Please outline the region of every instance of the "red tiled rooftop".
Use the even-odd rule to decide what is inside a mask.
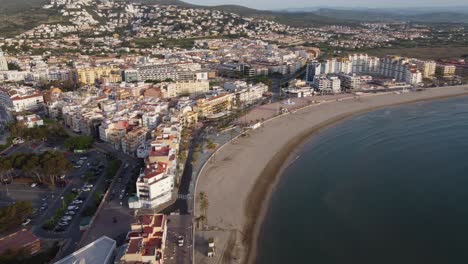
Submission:
[[[163,225],[164,215],[155,215],[155,219],[154,224],[155,227],[163,227]]]
[[[20,100],[36,97],[38,97],[43,96],[39,93],[35,93],[30,95],[24,96],[16,95],[10,99],[13,101]]]
[[[142,238],[137,238],[135,239],[131,239],[129,242],[129,244],[127,250],[127,254],[135,254],[139,252],[139,249],[142,242]]]
[[[155,150],[150,151],[150,156],[167,156],[169,154],[170,148],[171,147],[168,146]]]
[[[9,249],[17,250],[39,240],[31,231],[24,229],[6,236],[0,238],[0,254],[4,252]]]
[[[165,172],[167,168],[167,163],[162,162],[158,162],[156,165],[156,168],[154,168],[154,166],[149,167],[151,168],[146,168],[145,170],[145,174],[144,178],[149,179]]]
[[[142,215],[140,221],[141,219],[141,224],[144,225],[150,225],[152,223],[153,219],[153,215]]]
[[[154,238],[150,239],[145,243],[142,255],[145,256],[152,256],[156,254],[157,250],[160,250],[162,245],[162,240],[158,238]]]
[[[148,234],[152,234],[154,229],[152,226],[147,226],[143,228],[143,233]]]

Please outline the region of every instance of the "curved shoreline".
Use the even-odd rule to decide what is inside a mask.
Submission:
[[[245,257],[245,263],[249,264],[253,264],[257,259],[258,238],[260,234],[262,226],[269,208],[270,201],[275,189],[281,178],[285,169],[289,166],[288,161],[293,158],[292,154],[295,149],[300,148],[320,132],[334,125],[360,115],[372,112],[389,107],[412,104],[420,102],[424,102],[448,99],[460,97],[468,96],[468,91],[466,94],[442,96],[438,97],[418,99],[412,101],[396,103],[374,107],[344,114],[328,120],[309,129],[303,132],[284,146],[282,150],[273,157],[259,176],[252,190],[246,202],[247,206],[245,209],[246,218],[246,224],[243,231],[244,234],[250,234],[251,236],[245,235],[243,241],[247,248],[247,253]],[[277,171],[277,173],[272,172]]]
[[[468,86],[436,88],[427,91],[396,95],[392,93],[363,96],[360,100],[349,98],[348,100],[330,101],[324,104],[310,105],[298,110],[293,113],[270,119],[265,122],[265,128],[261,128],[252,132],[250,137],[237,139],[222,146],[222,150],[217,153],[216,161],[208,160],[198,178],[200,181],[195,192],[205,191],[210,199],[210,208],[208,212],[208,219],[209,225],[216,230],[235,230],[242,233],[242,239],[235,244],[239,252],[233,255],[244,263],[255,263],[257,252],[258,237],[268,209],[272,194],[284,170],[296,149],[320,131],[337,123],[358,115],[387,107],[462,96],[468,96]],[[221,256],[225,252],[218,252]]]

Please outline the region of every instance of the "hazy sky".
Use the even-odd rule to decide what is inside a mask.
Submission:
[[[416,7],[441,6],[458,6],[463,5],[464,1],[458,0],[414,0],[410,1],[406,0],[329,0],[325,1],[321,0],[250,0],[187,0],[185,1],[193,4],[210,5],[235,4],[265,10],[287,8],[310,7],[324,6],[339,7],[367,7],[371,8],[380,7],[409,7],[407,6]]]

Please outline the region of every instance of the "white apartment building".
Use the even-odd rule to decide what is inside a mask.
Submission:
[[[156,80],[163,81],[167,79],[171,79],[174,81],[205,81],[208,79],[208,75],[206,72],[200,71],[200,64],[194,64],[199,66],[193,66],[193,64],[154,64],[150,65],[144,65],[137,68],[138,74],[138,80],[142,81],[151,80]]]
[[[234,94],[234,98],[235,102],[245,105],[250,105],[263,98],[263,96],[267,91],[268,93],[268,88],[269,87],[264,84],[261,83],[254,85],[249,85],[241,89],[235,91]]]
[[[27,74],[28,73],[24,71],[20,71],[12,70],[10,71],[8,71],[0,72],[0,75],[3,75],[3,80],[6,81],[17,82],[24,81]]]
[[[210,87],[208,81],[177,81],[179,82],[172,83],[164,82],[166,83],[161,83],[157,85],[161,90],[163,98],[172,98],[183,95],[195,95],[202,94],[208,92]]]
[[[6,59],[2,50],[0,48],[0,71],[8,71],[8,64]]]
[[[341,92],[341,80],[337,77],[335,76],[319,75],[314,78],[312,85],[312,86],[320,91],[330,93],[337,93]]]
[[[341,85],[343,89],[354,90],[362,89],[361,88],[362,85],[371,81],[372,81],[372,77],[367,75],[363,75],[349,74],[340,73],[336,75],[341,81]]]
[[[137,195],[139,204],[135,207],[146,208],[153,208],[158,206],[171,200],[172,198],[172,193],[174,186],[174,175],[167,173],[167,163],[162,162],[158,162],[153,164],[147,164],[146,168],[142,170],[138,179],[136,183],[137,191]]]
[[[142,125],[151,129],[153,129],[157,126],[160,119],[160,115],[156,113],[152,112],[145,112],[142,116]]]
[[[34,89],[30,87],[23,86],[21,87],[3,87],[0,91],[0,103],[5,106],[12,111],[18,112],[25,111],[29,111],[41,109],[44,107],[44,101],[43,96],[39,91]]]
[[[435,61],[429,61],[417,60],[413,60],[413,63],[415,63],[419,71],[421,71],[423,79],[424,78],[431,78],[435,76],[436,70],[436,65],[437,65]]]
[[[411,63],[409,59],[405,58],[388,56],[381,60],[379,70],[380,75],[392,78],[399,82],[405,82],[409,84],[416,84],[422,82],[422,74],[417,68],[416,64]]]
[[[42,126],[44,125],[43,121],[38,115],[34,114],[30,115],[22,116],[17,116],[16,118],[19,122],[23,122],[24,123],[26,127],[31,128],[38,126]]]
[[[348,56],[349,63],[350,61],[351,63],[351,71],[348,73],[373,73],[377,72],[380,63],[380,59],[376,57],[369,56],[366,54],[353,54]]]

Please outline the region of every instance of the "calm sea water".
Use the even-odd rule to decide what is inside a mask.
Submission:
[[[325,130],[307,144],[298,152],[299,158],[285,172],[273,196],[260,237],[257,263],[264,264],[307,263],[330,264],[356,263],[360,264],[451,263],[468,263],[468,97],[448,100],[422,103],[385,109],[359,116]]]

